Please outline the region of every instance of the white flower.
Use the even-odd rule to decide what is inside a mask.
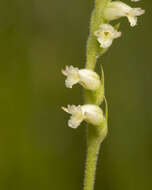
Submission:
[[[132,27],[136,25],[137,23],[137,16],[139,16],[143,14],[144,14],[145,11],[140,8],[133,8],[120,1],[112,1],[114,2],[110,2],[105,9],[104,14],[105,19],[110,20],[108,21],[117,19],[121,17],[127,17],[130,23],[130,24]]]
[[[73,85],[77,83],[81,84],[84,88],[91,90],[97,90],[100,86],[100,82],[101,84],[99,76],[94,71],[87,69],[81,69],[79,70],[78,68],[71,66],[66,66],[65,70],[62,71],[62,72],[66,77],[67,75],[67,79],[65,80],[65,84],[67,88],[72,88]]]
[[[84,120],[89,123],[96,126],[100,125],[104,119],[103,112],[99,106],[93,105],[88,104],[88,105],[77,106],[73,105],[68,105],[67,108],[63,107],[62,109],[66,112],[70,114],[71,114],[71,116],[68,122],[68,126],[72,128],[76,128],[80,125],[83,120]]]
[[[115,30],[113,26],[109,24],[102,24],[101,26],[100,24],[99,30],[95,31],[94,35],[97,37],[98,42],[99,42],[101,47],[103,48],[107,48],[110,47],[114,39],[119,38],[121,36],[121,32],[119,32],[116,30]]]

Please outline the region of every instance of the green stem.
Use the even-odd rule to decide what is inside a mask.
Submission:
[[[108,131],[107,126],[107,107],[106,110],[106,117],[100,126],[93,126],[89,125],[88,128],[88,135],[87,140],[88,138],[87,147],[87,153],[86,168],[85,173],[84,186],[84,190],[93,190],[94,188],[95,177],[97,161],[100,148],[100,146],[106,136]]]
[[[99,142],[96,138],[96,136],[92,135],[92,130],[90,129],[94,126],[89,126],[90,128],[88,130],[88,141],[87,146],[88,146],[87,150],[87,154],[86,169],[84,185],[84,190],[93,190],[95,179],[95,175],[97,160],[100,147],[100,140]]]
[[[94,189],[94,185],[96,169],[97,161],[101,143],[106,135],[107,134],[107,130],[102,131],[104,130],[102,129],[107,129],[107,126],[106,128],[104,124],[102,128],[93,126],[89,126],[88,128],[87,147],[87,155],[86,166],[84,182],[84,190],[92,190]],[[105,49],[100,48],[100,47],[94,34],[95,31],[98,30],[99,26],[105,22],[102,16],[103,10],[106,5],[110,0],[96,0],[95,5],[95,7],[92,14],[90,26],[90,32],[87,44],[86,61],[86,68],[89,69],[94,70],[95,68],[98,57],[104,53]],[[91,91],[85,90],[84,96],[86,105],[87,104],[94,104],[99,105],[96,100],[98,99],[101,94],[97,92],[97,93]]]
[[[96,38],[94,35],[94,32],[99,29],[99,27],[103,22],[104,24],[104,20],[102,16],[102,15],[104,8],[106,5],[110,0],[96,0],[95,3],[95,7],[92,13],[90,27],[90,32],[87,44],[87,48],[86,57],[87,58],[86,63],[86,68],[94,70],[96,63],[97,60],[100,55],[105,52],[105,49],[102,49],[100,48]]]

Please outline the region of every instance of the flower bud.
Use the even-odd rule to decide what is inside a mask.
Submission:
[[[94,71],[87,69],[81,69],[79,70],[78,68],[71,66],[66,66],[65,70],[62,71],[62,72],[66,77],[67,75],[67,79],[65,80],[65,84],[67,88],[72,88],[73,85],[78,83],[82,85],[85,88],[89,90],[97,90],[100,86],[100,79],[98,75]]]
[[[66,112],[70,114],[71,114],[71,116],[68,122],[68,126],[72,128],[76,128],[80,125],[83,120],[84,120],[89,123],[93,125],[97,126],[101,124],[103,122],[104,118],[103,112],[99,106],[89,104],[87,105],[77,106],[71,105],[73,106],[68,105],[67,108],[63,107],[62,109]]]
[[[109,24],[102,24],[101,26],[100,24],[99,30],[95,31],[94,35],[97,37],[98,42],[99,42],[101,47],[103,48],[107,48],[111,46],[113,41],[113,40],[121,36],[121,32],[119,32],[116,30],[115,30],[113,26]]]
[[[127,17],[130,23],[130,24],[132,27],[136,25],[137,23],[137,16],[141,16],[145,11],[140,8],[133,8],[124,3],[120,1],[115,1],[108,3],[108,4],[104,11],[104,17],[105,19],[111,21],[109,20],[114,20],[119,18],[122,17]]]

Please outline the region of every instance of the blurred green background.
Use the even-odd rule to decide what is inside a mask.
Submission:
[[[79,127],[76,131],[67,127],[67,120],[69,116],[59,109],[62,105],[73,104],[82,104],[83,100],[81,86],[76,86],[71,90],[65,88],[64,83],[64,78],[61,73],[61,69],[68,65],[73,65],[82,68],[85,63],[85,47],[88,34],[88,28],[90,15],[94,4],[93,0],[67,0],[63,1],[43,0],[0,0],[0,115],[0,190],[71,190],[82,190],[84,165],[86,150],[86,130],[85,126]],[[115,41],[109,52],[102,57],[99,62],[103,64],[105,72],[106,95],[109,103],[109,134],[102,146],[102,150],[99,159],[97,171],[96,190],[152,190],[152,184],[152,99],[152,74],[151,54],[152,36],[152,28],[151,1],[147,0],[137,3],[132,3],[128,0],[127,3],[136,6],[140,6],[146,10],[146,14],[139,18],[138,26],[134,28],[129,27],[127,19],[121,19],[122,21],[120,29],[123,33],[122,37]]]

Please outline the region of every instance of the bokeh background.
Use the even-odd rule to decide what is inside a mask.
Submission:
[[[70,104],[82,104],[83,100],[81,86],[76,86],[71,90],[65,88],[64,83],[64,78],[61,74],[61,70],[66,65],[73,65],[82,68],[85,63],[85,49],[88,32],[89,18],[94,4],[93,0],[67,0],[63,1],[43,0],[0,0],[0,124],[0,189],[3,190],[74,190],[82,189],[83,179],[83,174],[86,150],[86,127],[82,126],[75,130],[68,128],[67,123],[68,115],[61,111],[60,106]],[[151,0],[144,0],[138,3],[132,3],[128,0],[127,3],[136,6],[140,6],[146,10],[146,14],[139,18],[138,26],[134,28],[129,27],[127,19],[121,19],[121,25],[120,29],[123,33],[122,37],[115,41],[109,52],[102,57],[99,62],[103,64],[105,72],[106,95],[109,103],[109,134],[102,146],[102,150],[99,159],[97,171],[96,190],[104,189],[107,190],[152,190],[152,184],[152,85],[152,65],[151,61],[152,37],[152,29]]]

